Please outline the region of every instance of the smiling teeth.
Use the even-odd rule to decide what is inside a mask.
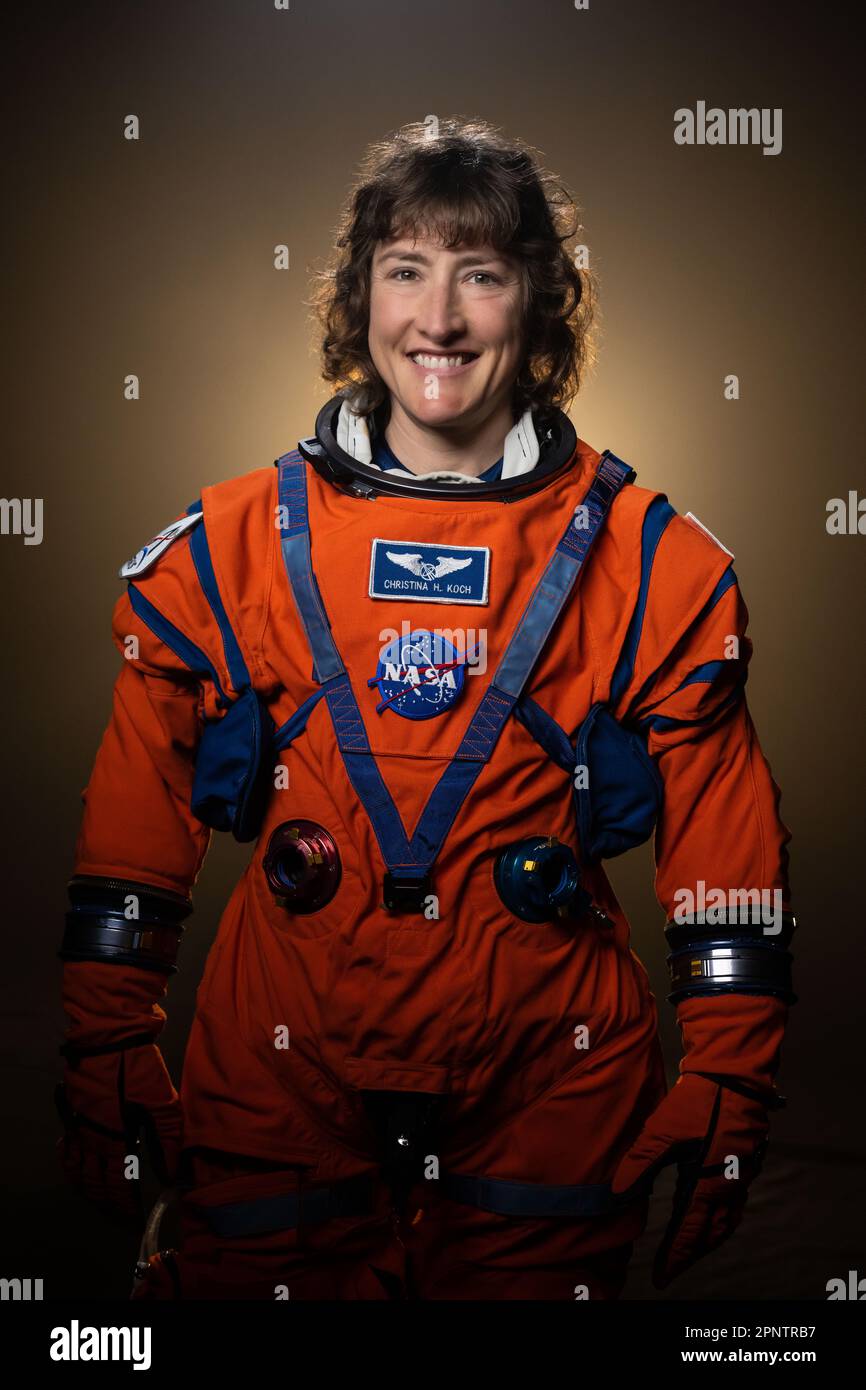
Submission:
[[[470,360],[474,360],[474,354],[461,354],[449,357],[436,357],[419,353],[411,355],[411,360],[425,368],[439,369],[459,366]]]

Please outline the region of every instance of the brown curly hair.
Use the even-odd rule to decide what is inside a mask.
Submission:
[[[513,408],[517,419],[529,406],[540,412],[568,408],[595,353],[590,329],[596,314],[594,276],[574,262],[574,245],[581,226],[575,200],[539,162],[535,149],[506,136],[486,121],[458,116],[441,120],[434,135],[425,121],[408,123],[386,138],[367,147],[358,177],[341,213],[335,240],[336,256],[324,270],[314,272],[315,292],[308,304],[318,324],[323,378],[352,400],[354,410],[367,415],[390,397],[368,351],[370,268],[377,242],[400,236],[437,235],[445,247],[487,245],[516,258],[522,271],[525,353],[514,385]]]

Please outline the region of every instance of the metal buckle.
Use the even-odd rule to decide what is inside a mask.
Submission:
[[[408,878],[386,872],[384,876],[383,891],[383,904],[386,910],[392,913],[423,914],[425,907],[425,900],[432,892],[432,875],[429,871],[420,878]]]

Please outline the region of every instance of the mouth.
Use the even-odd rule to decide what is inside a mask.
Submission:
[[[440,355],[419,351],[406,354],[407,359],[424,372],[435,372],[439,375],[451,375],[467,370],[478,360],[479,354],[474,352],[463,352]]]

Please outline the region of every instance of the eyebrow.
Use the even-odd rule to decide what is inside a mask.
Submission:
[[[495,252],[488,255],[473,253],[466,253],[458,258],[456,263],[458,268],[471,264],[488,264],[493,263],[508,264],[503,256]],[[418,252],[391,250],[383,254],[380,259],[380,264],[388,260],[393,259],[416,262],[426,266],[430,264],[429,258]]]

